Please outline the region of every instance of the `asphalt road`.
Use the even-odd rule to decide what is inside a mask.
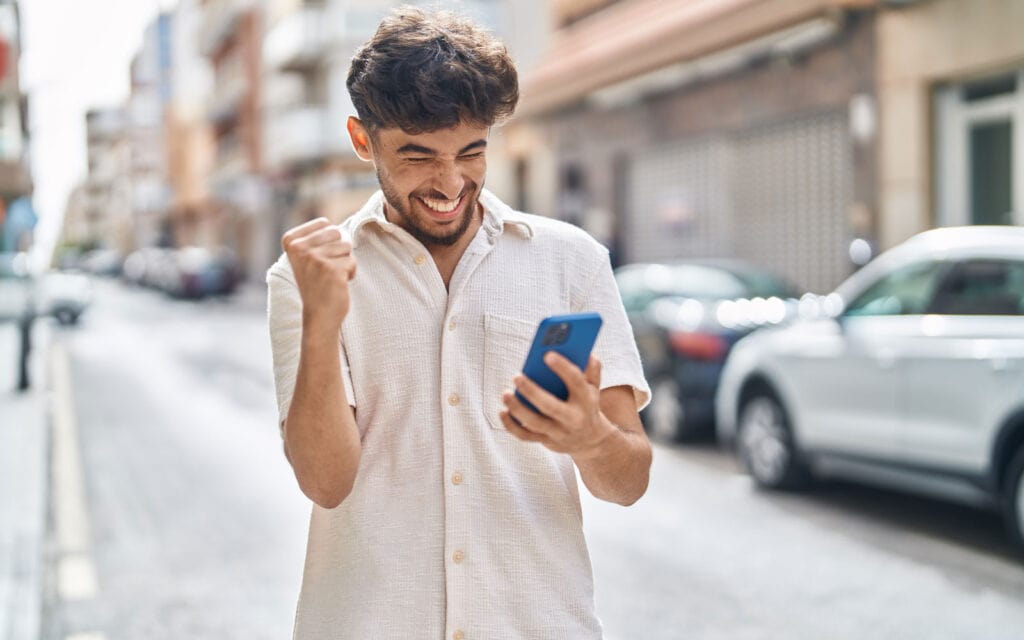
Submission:
[[[44,634],[46,640],[289,638],[301,572],[309,510],[282,455],[276,424],[268,342],[260,300],[175,302],[157,294],[101,282],[96,302],[76,328],[53,332],[54,475]],[[832,481],[800,494],[769,494],[756,490],[727,454],[708,444],[684,449],[657,446],[650,490],[638,504],[627,509],[585,498],[584,517],[596,575],[598,608],[610,639],[841,639],[845,638],[1014,639],[1024,638],[1024,562],[1007,546],[998,517],[971,509]]]

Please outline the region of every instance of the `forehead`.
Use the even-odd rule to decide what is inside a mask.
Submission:
[[[377,137],[384,147],[393,151],[410,144],[433,150],[439,153],[455,153],[472,143],[487,139],[490,127],[464,123],[460,124],[454,127],[415,134],[410,134],[399,128],[386,128],[378,130]]]

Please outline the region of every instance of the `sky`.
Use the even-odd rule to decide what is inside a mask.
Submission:
[[[129,63],[141,43],[145,27],[161,10],[173,8],[172,0],[20,0],[23,48],[20,63],[22,91],[29,95],[31,167],[35,188],[33,202],[40,217],[36,235],[36,247],[41,255],[48,256],[57,239],[64,210],[70,190],[86,176],[87,163],[84,116],[89,108],[113,106],[123,103],[129,92]]]

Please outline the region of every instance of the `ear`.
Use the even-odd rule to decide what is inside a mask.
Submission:
[[[353,148],[358,156],[362,159],[368,161],[372,161],[373,157],[371,143],[371,137],[362,122],[356,116],[350,116],[347,121],[347,128]]]

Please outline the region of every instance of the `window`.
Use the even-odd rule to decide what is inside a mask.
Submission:
[[[887,275],[871,286],[851,303],[844,312],[843,316],[873,316],[914,315],[924,313],[935,289],[944,265],[939,262],[928,262],[907,266]]]
[[[1012,72],[937,87],[934,93],[936,154],[934,158],[936,221],[941,226],[972,224],[1000,225],[1024,224],[1024,137],[1024,68]]]
[[[1004,260],[974,260],[962,263],[953,268],[944,279],[928,313],[954,315],[1024,315],[1024,262]]]

